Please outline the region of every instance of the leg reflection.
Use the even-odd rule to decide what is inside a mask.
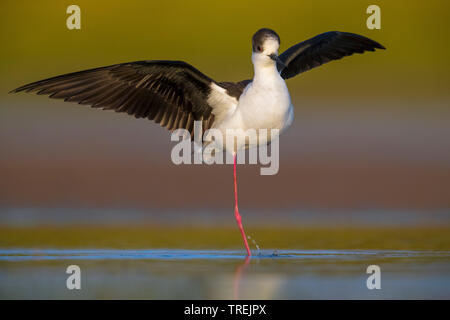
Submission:
[[[238,265],[235,272],[234,279],[234,299],[239,299],[239,296],[240,282],[245,270],[249,264],[250,260],[251,260],[251,256],[246,256],[243,263]]]

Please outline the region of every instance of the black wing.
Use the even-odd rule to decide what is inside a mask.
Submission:
[[[238,100],[242,94],[248,84],[252,82],[252,80],[243,80],[239,82],[221,82],[218,84],[222,87],[226,89],[228,95],[234,97]]]
[[[11,92],[18,92],[23,91],[49,95],[50,98],[62,99],[106,110],[114,110],[118,112],[125,112],[138,118],[147,118],[170,130],[184,128],[192,132],[195,120],[203,120],[203,130],[209,129],[214,120],[211,107],[207,102],[213,80],[208,77],[187,63],[180,61],[137,61],[98,68],[62,75],[22,86]]]
[[[375,48],[381,49],[385,49],[382,45],[370,39],[360,35],[345,32],[331,31],[316,36],[310,39],[295,45],[291,47],[279,56],[280,60],[287,66],[283,69],[281,65],[278,65],[278,70],[281,70],[281,74],[282,78],[287,79],[333,60],[337,60],[355,53],[362,53],[366,51],[375,51]]]

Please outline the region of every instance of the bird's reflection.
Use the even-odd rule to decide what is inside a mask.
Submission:
[[[234,276],[234,298],[235,300],[239,299],[239,297],[240,283],[242,278],[245,273],[245,270],[249,264],[251,259],[251,256],[246,256],[243,263],[239,264],[236,269]]]

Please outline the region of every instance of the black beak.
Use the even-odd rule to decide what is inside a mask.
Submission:
[[[281,60],[275,53],[273,53],[269,55],[268,56],[277,63],[278,68],[280,71],[285,68],[286,68],[286,66]]]

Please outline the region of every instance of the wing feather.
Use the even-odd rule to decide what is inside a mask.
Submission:
[[[351,33],[331,31],[316,36],[308,40],[302,42],[291,47],[281,54],[279,57],[286,67],[283,68],[281,64],[277,65],[282,78],[287,79],[333,60],[337,60],[355,53],[362,53],[366,51],[375,51],[375,49],[386,49],[381,44],[363,36]]]
[[[180,61],[137,61],[76,72],[55,77],[35,82],[19,87],[11,92],[35,92],[40,95],[47,95],[51,98],[60,99],[107,110],[113,110],[130,114],[138,118],[147,118],[170,130],[184,128],[192,132],[194,120],[200,120],[210,127],[214,121],[213,106],[207,102],[214,81],[187,63]]]

